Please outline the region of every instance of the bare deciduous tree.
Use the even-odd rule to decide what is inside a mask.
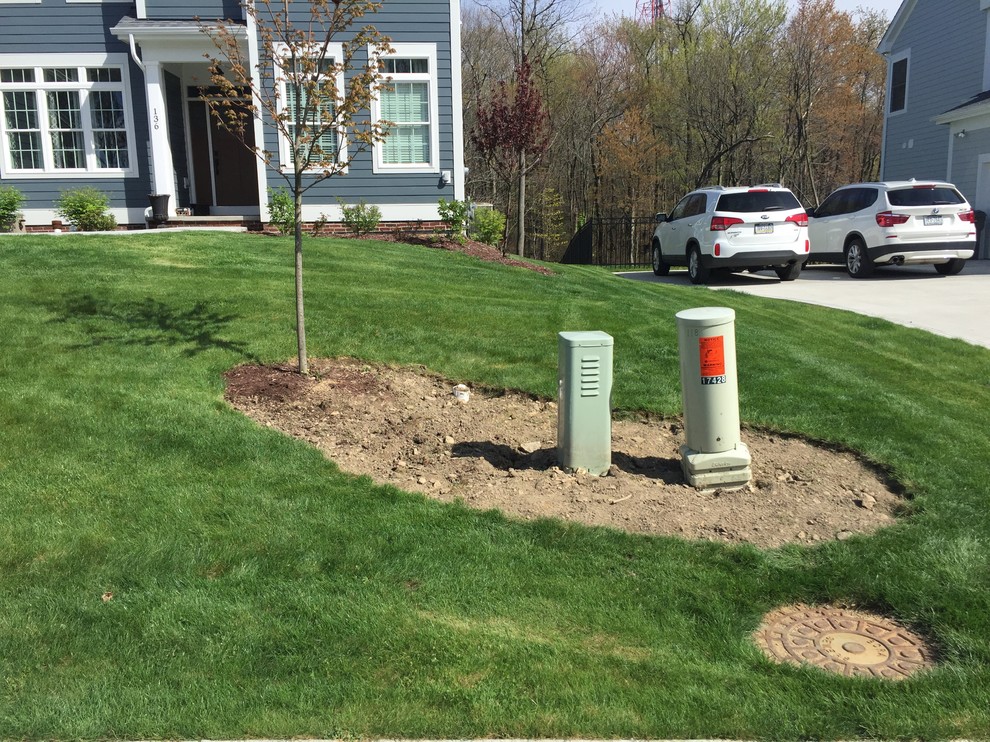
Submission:
[[[267,165],[285,179],[293,196],[296,320],[299,373],[308,374],[304,306],[302,252],[302,210],[304,194],[320,182],[346,171],[356,156],[387,137],[389,122],[371,118],[370,107],[373,99],[388,83],[375,58],[368,59],[368,48],[386,54],[392,51],[388,40],[372,25],[357,27],[364,17],[378,11],[382,3],[371,0],[310,0],[293,8],[289,0],[249,0],[244,6],[259,40],[259,61],[250,61],[248,47],[242,43],[242,27],[231,23],[201,24],[201,30],[211,38],[218,52],[208,56],[212,87],[201,90],[213,117]],[[272,126],[288,151],[284,162],[278,152],[256,144],[252,128],[259,123]],[[338,59],[330,45],[340,49]]]

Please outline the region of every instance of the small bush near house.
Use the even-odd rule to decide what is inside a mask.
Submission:
[[[381,211],[376,205],[369,205],[363,200],[354,205],[348,205],[338,200],[342,210],[342,221],[346,228],[357,237],[374,232],[377,228],[381,220]]]
[[[0,187],[0,231],[11,231],[15,224],[18,216],[19,210],[24,198],[20,191],[13,187]]]
[[[80,231],[107,231],[115,229],[117,225],[115,218],[108,211],[109,199],[107,195],[94,188],[81,188],[76,190],[64,191],[56,203],[56,213]]]
[[[329,223],[330,219],[326,213],[321,213],[317,219],[312,224],[311,229],[311,233],[313,237],[319,236],[323,233]]]
[[[442,198],[438,201],[438,210],[440,218],[448,226],[451,238],[460,243],[464,241],[464,232],[470,205],[468,201],[459,201],[454,199],[449,202]]]
[[[471,238],[479,242],[494,246],[499,244],[504,238],[506,219],[505,214],[495,208],[475,208],[468,227],[468,233]]]
[[[269,187],[268,191],[269,201],[270,223],[277,227],[280,233],[285,235],[294,233],[295,219],[295,206],[292,194],[283,188],[276,190]]]

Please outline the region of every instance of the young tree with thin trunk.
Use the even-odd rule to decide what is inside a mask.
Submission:
[[[532,69],[526,60],[516,68],[513,90],[504,82],[500,83],[489,104],[480,104],[477,109],[477,126],[471,137],[474,144],[489,160],[493,167],[508,177],[515,176],[518,183],[517,222],[518,226],[517,251],[520,256],[524,256],[525,246],[526,176],[539,162],[548,145],[548,118],[541,94],[534,83]]]
[[[365,16],[379,11],[382,3],[371,0],[307,0],[303,2],[287,0],[248,0],[244,7],[257,34],[259,50],[257,65],[252,63],[242,42],[243,26],[231,22],[210,24],[201,22],[201,30],[211,38],[218,52],[209,55],[211,87],[201,91],[215,120],[286,181],[293,196],[296,321],[299,373],[308,375],[304,306],[302,254],[302,209],[304,193],[323,181],[345,172],[356,156],[387,137],[389,122],[371,118],[370,103],[388,83],[375,58],[368,58],[367,49],[376,49],[382,54],[393,52],[388,40],[372,25],[357,26]],[[257,121],[274,128],[286,151],[283,155],[255,143],[253,127]]]

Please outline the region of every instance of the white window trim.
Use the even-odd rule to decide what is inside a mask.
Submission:
[[[293,173],[293,166],[289,141],[282,132],[276,129],[278,141],[279,170],[284,173]],[[273,63],[274,84],[278,85],[278,99],[280,110],[284,110],[288,100],[285,84],[285,76],[284,69],[280,65]],[[337,146],[338,162],[347,162],[348,156],[348,143],[346,135],[346,130],[342,127],[337,127]],[[326,46],[326,56],[332,59],[339,64],[343,58],[343,48],[341,43],[331,43]],[[341,95],[345,95],[343,70],[336,75],[337,89]],[[281,58],[288,52],[288,46],[280,45],[274,49],[275,54]],[[322,171],[318,168],[309,168],[306,172],[318,173]],[[338,174],[346,174],[348,168],[344,167]],[[314,52],[320,51],[314,48]]]
[[[910,48],[896,54],[892,54],[888,59],[888,68],[885,112],[887,117],[893,117],[901,115],[907,112],[909,107],[910,80],[912,67],[910,58],[911,52]],[[890,107],[893,78],[893,70],[894,64],[906,60],[907,64],[906,69],[904,103],[904,107],[896,111],[891,111]]]
[[[437,59],[437,46],[433,43],[394,43],[390,44],[395,51],[389,54],[380,54],[376,49],[369,49],[369,59],[374,60],[394,58],[427,58],[429,65],[429,74],[416,73],[402,74],[396,81],[412,81],[416,82],[429,81],[430,142],[430,163],[396,164],[387,164],[383,162],[384,148],[381,144],[374,146],[373,173],[439,173],[439,93]],[[371,104],[371,119],[376,122],[383,120],[380,101],[376,95]],[[391,75],[385,75],[385,80],[392,80]]]
[[[88,4],[121,3],[129,3],[133,0],[64,0],[68,4],[84,4],[84,3]]]
[[[127,54],[0,54],[0,67],[51,68],[77,68],[114,66],[121,69],[121,83],[47,83],[37,80],[32,83],[0,83],[0,91],[20,89],[37,92],[47,89],[76,89],[88,92],[95,90],[121,90],[122,96],[129,168],[124,169],[99,168],[95,166],[95,150],[91,138],[85,141],[87,165],[84,169],[16,170],[12,167],[6,127],[6,116],[0,110],[0,177],[19,180],[76,178],[80,179],[134,177],[138,176],[135,126],[132,111],[128,58]],[[88,104],[82,106],[82,116],[88,115]]]
[[[23,5],[34,4],[41,4],[42,0],[0,0],[0,4],[19,4]]]

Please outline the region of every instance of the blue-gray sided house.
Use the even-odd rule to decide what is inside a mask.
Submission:
[[[990,213],[990,0],[903,0],[878,48],[888,62],[887,100],[882,151],[881,178],[885,180],[920,179],[942,179],[955,183],[976,209]],[[980,257],[987,257],[985,245]]]
[[[211,117],[200,91],[210,84],[206,57],[219,54],[199,23],[231,18],[254,68],[259,58],[259,37],[250,17],[236,0],[0,0],[0,185],[14,186],[25,195],[23,212],[27,228],[51,227],[60,192],[89,185],[109,195],[112,212],[121,225],[144,226],[151,215],[151,194],[168,196],[168,215],[232,216],[268,221],[268,189],[286,186],[277,169],[287,167],[285,145],[273,128],[256,119],[248,136],[277,156],[269,167]],[[380,12],[364,18],[390,39],[394,52],[383,59],[392,85],[376,100],[369,115],[393,122],[388,139],[356,157],[347,171],[318,185],[307,194],[304,221],[340,220],[340,202],[351,205],[363,200],[380,208],[384,222],[436,221],[438,199],[464,199],[459,0],[384,0]],[[308,2],[291,0],[291,11],[299,20],[308,17]],[[338,132],[346,147],[347,131]]]

